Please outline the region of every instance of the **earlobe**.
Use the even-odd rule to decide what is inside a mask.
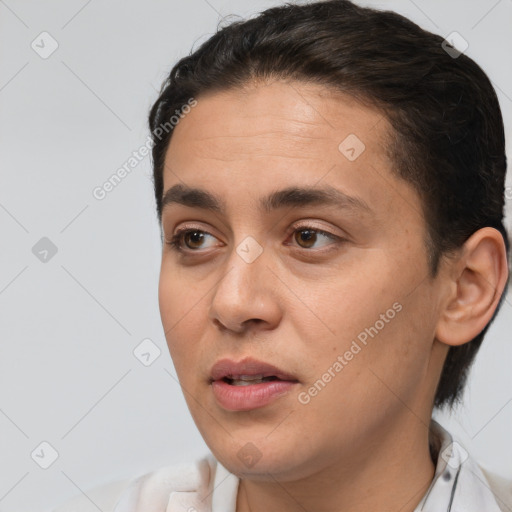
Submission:
[[[452,265],[451,286],[450,294],[440,314],[436,334],[436,338],[443,343],[454,346],[463,344],[470,341],[478,335],[491,320],[499,302],[508,278],[508,265],[505,245],[501,232],[488,226],[474,233],[465,243],[459,255]]]

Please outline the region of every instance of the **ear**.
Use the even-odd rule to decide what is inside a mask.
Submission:
[[[472,340],[484,329],[491,319],[496,309],[508,278],[508,264],[505,245],[501,232],[488,226],[477,231],[467,240],[456,258],[450,261],[449,281],[447,288],[447,296],[441,311],[436,331],[436,336],[439,341],[452,346],[461,345]]]

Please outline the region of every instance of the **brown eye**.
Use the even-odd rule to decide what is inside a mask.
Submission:
[[[201,248],[201,244],[204,239],[204,233],[201,231],[194,230],[196,231],[188,231],[182,234],[185,244],[188,248],[193,249]]]
[[[218,239],[206,231],[195,229],[191,229],[183,228],[185,229],[178,230],[167,243],[174,250],[181,252],[201,252],[202,249],[214,247],[215,245],[214,241]],[[212,238],[210,243],[208,246],[208,238]]]
[[[295,226],[292,235],[295,243],[302,249],[313,249],[311,250],[321,249],[327,246],[332,246],[343,241],[342,238],[331,233],[317,228],[313,226],[305,225],[300,226]]]
[[[311,248],[315,243],[317,239],[317,234],[315,230],[307,229],[303,229],[295,231],[295,239],[300,246],[304,248]]]

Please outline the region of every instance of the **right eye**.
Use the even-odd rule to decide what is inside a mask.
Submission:
[[[165,242],[174,250],[182,252],[190,251],[194,252],[205,247],[201,245],[208,237],[216,239],[213,235],[203,230],[191,228],[182,228],[175,233],[170,240]],[[214,244],[209,247],[215,246]]]

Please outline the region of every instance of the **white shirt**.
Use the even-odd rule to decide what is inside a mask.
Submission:
[[[236,512],[236,502],[239,480],[210,455],[190,465],[163,467],[132,480],[117,482],[97,488],[54,510],[54,512],[97,512],[98,508],[104,512]],[[512,512],[512,483],[485,471],[471,459],[464,448],[435,420],[431,420],[432,448],[437,460],[436,470],[432,483],[414,512]]]

